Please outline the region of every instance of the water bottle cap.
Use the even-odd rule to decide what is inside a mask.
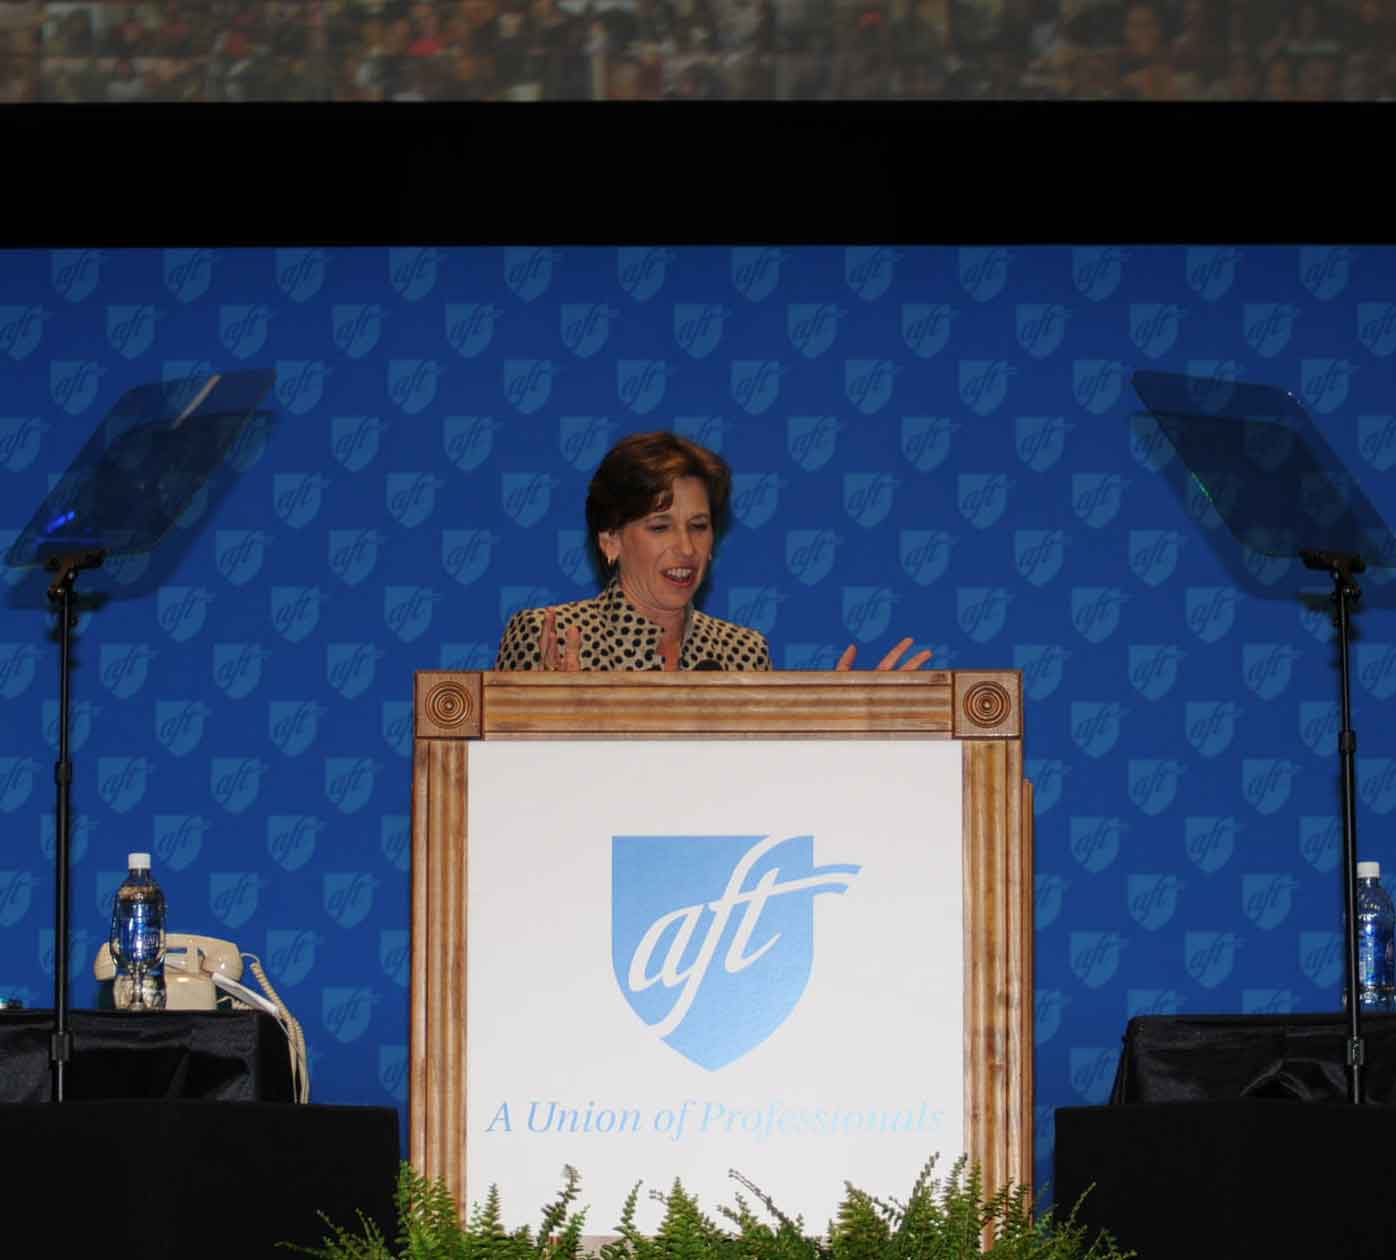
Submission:
[[[136,852],[128,854],[128,870],[149,870],[151,865],[151,855],[147,852]]]
[[[1380,863],[1375,861],[1359,861],[1357,864],[1357,875],[1359,879],[1368,878],[1380,878]]]

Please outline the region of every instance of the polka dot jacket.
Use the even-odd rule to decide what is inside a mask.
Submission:
[[[559,639],[573,624],[581,627],[580,662],[583,671],[658,670],[664,668],[659,649],[661,627],[645,618],[626,599],[615,579],[595,598],[556,606]],[[726,671],[760,671],[772,669],[769,647],[762,633],[691,609],[678,668],[691,671],[701,662],[713,661]],[[510,618],[502,637],[495,668],[499,670],[532,670],[541,669],[539,645],[546,609],[523,609]]]

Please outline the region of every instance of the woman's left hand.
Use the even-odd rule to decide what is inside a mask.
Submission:
[[[876,670],[885,671],[895,670],[906,671],[918,670],[931,659],[933,654],[930,649],[921,650],[899,665],[898,662],[904,653],[914,645],[914,639],[908,636],[896,644],[875,667]],[[839,671],[850,671],[853,667],[857,652],[856,645],[850,644],[838,660],[835,669]]]

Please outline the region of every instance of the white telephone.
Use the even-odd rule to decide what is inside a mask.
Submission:
[[[232,1008],[261,1010],[277,1019],[287,1037],[291,1051],[293,1086],[297,1102],[309,1102],[309,1078],[305,1042],[300,1025],[281,1000],[255,955],[245,955],[266,996],[239,983],[243,973],[243,954],[233,942],[210,937],[167,932],[165,960],[166,1010],[214,1010],[225,997]],[[103,943],[94,961],[94,977],[100,981],[112,980],[116,974],[109,943]]]

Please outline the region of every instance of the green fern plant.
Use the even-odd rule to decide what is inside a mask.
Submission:
[[[980,1260],[1129,1260],[1135,1253],[1121,1251],[1107,1233],[1093,1238],[1077,1218],[1077,1204],[1063,1220],[1050,1209],[1036,1214],[1030,1189],[1007,1185],[986,1199],[980,1169],[961,1157],[943,1180],[936,1177],[934,1156],[920,1172],[906,1201],[880,1199],[848,1183],[836,1216],[821,1237],[809,1234],[801,1217],[789,1218],[753,1183],[735,1171],[731,1176],[751,1198],[738,1192],[734,1206],[717,1209],[726,1226],[706,1215],[677,1180],[668,1192],[651,1191],[650,1197],[664,1204],[663,1220],[651,1237],[635,1224],[641,1186],[637,1183],[626,1198],[614,1240],[584,1258],[581,1249],[585,1211],[573,1208],[581,1188],[577,1170],[567,1166],[559,1196],[543,1210],[539,1230],[505,1228],[497,1186],[463,1220],[444,1182],[425,1178],[403,1163],[394,1196],[399,1228],[392,1249],[378,1227],[360,1213],[357,1234],[320,1216],[330,1231],[318,1248],[284,1245],[318,1260]],[[765,1218],[752,1207],[752,1199],[766,1212]]]

